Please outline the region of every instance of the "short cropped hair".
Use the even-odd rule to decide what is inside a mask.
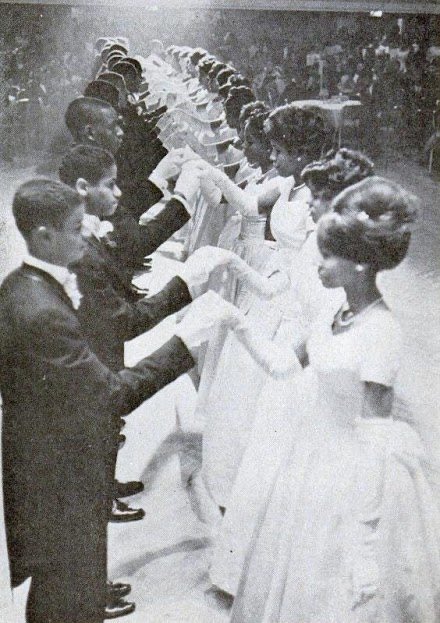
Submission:
[[[321,115],[311,110],[299,108],[291,104],[287,104],[274,109],[269,116],[265,125],[265,130],[269,139],[281,145],[289,152],[298,151],[307,155],[312,158],[320,157],[327,138],[327,129]]]
[[[28,237],[33,230],[41,226],[51,226],[57,229],[61,228],[68,217],[82,202],[80,195],[70,187],[58,181],[41,178],[24,182],[15,193],[12,206],[13,213],[17,227],[24,237]]]
[[[96,98],[90,97],[79,97],[70,102],[70,103],[65,114],[65,121],[66,125],[73,137],[77,140],[81,138],[81,133],[87,125],[91,125],[97,122],[103,110],[114,110],[114,108],[108,103]]]
[[[109,151],[93,145],[79,145],[72,148],[63,158],[59,171],[59,176],[61,181],[69,186],[74,187],[78,179],[83,178],[91,184],[97,184],[102,178],[108,169],[115,164],[115,160],[113,156]]]
[[[332,203],[332,212],[325,215],[320,219],[318,227],[318,241],[320,248],[357,263],[365,263],[376,271],[387,270],[395,267],[405,258],[410,242],[412,225],[416,220],[418,212],[417,199],[396,183],[374,175],[351,186],[337,195]]]

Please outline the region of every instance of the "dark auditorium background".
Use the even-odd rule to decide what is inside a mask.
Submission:
[[[316,97],[319,90],[318,67],[307,62],[313,53],[327,51],[328,62],[324,68],[324,85],[330,96],[337,95],[341,86],[349,93],[350,79],[358,70],[351,60],[357,47],[369,44],[376,46],[385,34],[389,44],[398,44],[404,50],[410,49],[411,69],[402,81],[395,59],[378,68],[385,87],[380,89],[380,102],[368,101],[369,107],[382,107],[383,127],[396,128],[405,135],[397,142],[407,150],[416,149],[418,156],[423,157],[421,134],[426,141],[432,126],[432,101],[439,82],[431,77],[439,71],[436,57],[428,65],[424,59],[427,49],[440,45],[440,17],[427,13],[385,13],[379,18],[367,12],[319,12],[237,9],[209,10],[209,6],[234,5],[226,2],[184,3],[189,8],[180,8],[183,2],[165,2],[102,3],[97,7],[80,1],[77,5],[2,3],[0,7],[0,97],[3,104],[0,132],[1,158],[6,161],[20,160],[33,161],[42,151],[55,149],[66,104],[81,91],[91,77],[93,61],[93,43],[101,34],[120,32],[129,38],[133,50],[144,51],[148,40],[159,39],[166,44],[202,46],[242,71],[252,82],[257,94],[273,106],[289,101]],[[332,63],[332,55],[337,46],[343,47],[342,62]],[[262,3],[247,2],[249,8]],[[348,6],[349,1],[331,5]],[[413,44],[419,45],[417,53],[413,52]],[[371,151],[378,146],[368,145]]]

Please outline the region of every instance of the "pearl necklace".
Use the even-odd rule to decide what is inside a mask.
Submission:
[[[334,327],[339,326],[337,327],[345,328],[353,324],[354,320],[376,306],[382,301],[383,301],[383,297],[379,297],[372,302],[368,306],[356,313],[352,312],[349,308],[345,310],[343,305],[335,316],[333,324]]]

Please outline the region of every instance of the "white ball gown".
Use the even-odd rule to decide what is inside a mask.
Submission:
[[[196,410],[196,418],[204,422],[202,479],[212,500],[219,506],[227,507],[230,493],[245,448],[255,412],[255,405],[267,377],[266,373],[258,366],[230,331],[226,336],[214,341],[208,348],[199,390],[199,403]],[[276,248],[270,255],[263,272],[268,276],[281,272],[288,273],[293,259],[305,240],[310,227],[310,220],[308,206],[309,190],[304,186],[295,190],[294,197],[288,200],[294,184],[293,178],[285,178],[280,197],[273,209],[271,217],[271,229],[276,241]],[[283,341],[290,332],[297,332],[296,311],[289,290],[269,301],[263,301],[254,296],[240,291],[240,308],[264,338]]]
[[[273,481],[251,541],[231,617],[233,623],[438,623],[440,615],[440,517],[423,469],[423,451],[418,436],[407,424],[388,418],[362,418],[364,382],[372,382],[391,387],[398,367],[400,332],[390,312],[380,305],[359,315],[347,331],[334,335],[331,328],[333,313],[320,318],[308,342],[309,366],[304,373],[314,377],[308,400],[296,401],[294,442]]]
[[[246,437],[246,443],[228,501],[226,512],[216,535],[210,567],[210,576],[214,585],[232,595],[236,595],[246,552],[259,516],[260,508],[267,495],[274,477],[286,452],[290,447],[295,430],[297,403],[310,394],[309,382],[314,380],[309,373],[286,378],[273,378],[269,373],[264,373],[264,382],[254,407],[254,416]],[[292,353],[296,345],[291,339],[296,337],[299,342],[306,339],[313,324],[323,311],[339,307],[345,300],[345,293],[342,288],[334,289],[324,288],[318,276],[317,267],[320,258],[315,231],[310,234],[291,265],[291,297],[295,333],[290,329],[284,333],[278,332],[276,343],[291,347]],[[297,371],[302,370],[298,361]],[[287,412],[286,405],[291,406]]]

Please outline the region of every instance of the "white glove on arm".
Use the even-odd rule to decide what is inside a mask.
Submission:
[[[245,287],[252,293],[262,299],[270,300],[285,291],[290,287],[290,280],[287,274],[281,271],[274,274],[271,279],[261,275],[247,264],[244,260],[234,254],[234,256],[228,264],[228,268]]]
[[[203,171],[200,164],[203,160],[200,159],[187,162],[183,165],[180,175],[176,183],[174,191],[175,196],[177,199],[182,198],[188,203],[190,214],[191,212],[191,208],[197,193],[200,188],[200,180]]]
[[[184,343],[190,351],[192,353],[211,337],[215,325],[219,322],[226,323],[231,329],[240,326],[244,319],[243,314],[235,307],[231,304],[225,301],[216,293],[210,291],[191,303],[184,317],[178,325],[175,333]]]
[[[179,275],[186,283],[191,291],[192,288],[199,288],[206,284],[213,270],[220,267],[225,267],[236,261],[237,256],[233,252],[223,249],[211,246],[205,246],[195,251],[186,261],[179,270]]]
[[[300,362],[295,352],[292,348],[282,347],[260,334],[257,326],[250,327],[244,319],[240,322],[237,321],[233,328],[238,339],[245,347],[253,358],[264,371],[270,376],[275,379],[283,379],[291,377],[302,370]]]
[[[254,216],[258,216],[258,200],[257,196],[244,191],[231,181],[229,177],[222,171],[205,162],[203,166],[205,173],[203,177],[206,177],[218,187],[229,204],[245,215]]]
[[[172,149],[159,163],[148,179],[160,189],[166,188],[169,180],[177,178],[181,171],[183,164],[188,161],[199,157],[189,147]]]
[[[206,176],[201,178],[200,185],[201,193],[207,204],[209,208],[216,208],[220,205],[222,198],[222,192],[220,189],[209,177]]]

